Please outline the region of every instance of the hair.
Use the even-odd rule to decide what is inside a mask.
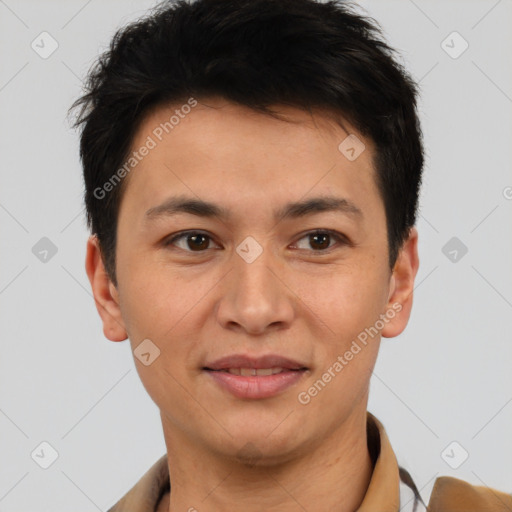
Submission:
[[[80,127],[80,156],[83,168],[88,226],[97,237],[107,273],[116,286],[115,260],[117,221],[125,180],[99,199],[94,191],[109,181],[128,158],[133,139],[144,117],[154,109],[169,104],[216,96],[265,114],[274,115],[272,107],[287,105],[310,112],[316,108],[341,116],[374,144],[373,164],[377,186],[385,207],[390,270],[394,267],[398,254],[416,221],[424,155],[421,129],[415,106],[419,87],[395,57],[396,50],[389,47],[383,39],[381,27],[374,19],[357,13],[354,5],[341,0],[321,2],[313,0],[177,0],[160,3],[144,17],[117,30],[109,47],[92,66],[85,81],[83,96],[74,102],[70,110],[79,108],[74,127]]]

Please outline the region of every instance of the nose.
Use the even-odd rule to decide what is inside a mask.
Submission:
[[[270,250],[265,249],[256,259],[250,263],[235,253],[233,257],[234,267],[225,280],[222,288],[217,313],[217,320],[224,328],[254,335],[260,335],[268,331],[284,329],[290,326],[295,314],[296,297],[292,291],[286,284],[283,268],[275,259]]]

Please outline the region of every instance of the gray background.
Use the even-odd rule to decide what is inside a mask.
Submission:
[[[104,339],[84,269],[86,231],[83,212],[81,173],[77,151],[79,136],[70,129],[65,112],[81,92],[81,80],[98,54],[106,48],[115,29],[144,14],[154,1],[40,1],[0,0],[0,146],[1,152],[0,223],[0,310],[2,335],[0,341],[0,511],[104,511],[122,496],[165,451],[158,411],[139,381],[128,342],[112,343]],[[512,1],[470,1],[378,0],[360,2],[383,27],[388,41],[401,52],[403,61],[423,88],[420,106],[427,156],[419,222],[420,266],[412,316],[407,330],[397,338],[384,340],[372,382],[369,409],[384,423],[400,463],[408,468],[427,501],[436,476],[447,475],[512,492],[512,356],[512,115]],[[31,456],[44,440],[58,452],[58,459],[44,470]],[[46,30],[58,44],[57,50],[45,60],[30,46]],[[40,260],[47,241],[39,241],[46,236],[58,251]],[[448,36],[456,30],[470,47],[455,59],[464,42],[457,36]],[[48,38],[43,48],[52,48]],[[461,242],[469,251],[463,255]]]

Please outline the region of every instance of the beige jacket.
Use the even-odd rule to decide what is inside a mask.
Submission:
[[[371,413],[367,413],[368,443],[370,453],[375,462],[371,480],[364,499],[357,512],[418,512],[426,510],[429,512],[512,512],[512,495],[482,486],[475,486],[453,477],[439,477],[435,482],[427,509],[425,508],[414,484],[407,473],[399,467],[387,435],[382,425]],[[167,456],[163,455],[142,477],[130,491],[107,512],[155,512],[162,496],[170,490],[169,474]],[[413,498],[410,503],[400,503],[401,487],[407,484],[403,482],[408,482]]]

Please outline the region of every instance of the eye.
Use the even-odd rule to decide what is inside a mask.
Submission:
[[[183,232],[164,242],[164,246],[175,245],[182,249],[186,251],[193,252],[204,252],[204,250],[209,248],[209,242],[212,240],[210,236],[204,233],[196,231],[190,231],[186,232]],[[184,240],[184,242],[181,246],[175,243],[178,241],[182,242],[180,241]]]
[[[333,246],[329,244],[333,239],[342,245],[348,245],[348,241],[346,237],[340,233],[330,230],[315,230],[315,231],[308,233],[299,240],[306,239],[310,246],[313,247],[314,252],[321,252],[331,248]],[[308,250],[307,246],[302,248]]]
[[[164,242],[165,247],[174,245],[183,250],[190,252],[203,252],[210,248],[210,243],[213,239],[208,235],[198,231],[186,231],[176,235]],[[333,240],[342,245],[347,245],[350,243],[346,237],[340,233],[332,230],[315,230],[303,236],[298,241],[306,239],[308,244],[312,247],[314,252],[322,252],[333,247],[331,243]],[[307,247],[298,247],[300,249],[311,250]],[[297,243],[293,246],[297,248]]]

